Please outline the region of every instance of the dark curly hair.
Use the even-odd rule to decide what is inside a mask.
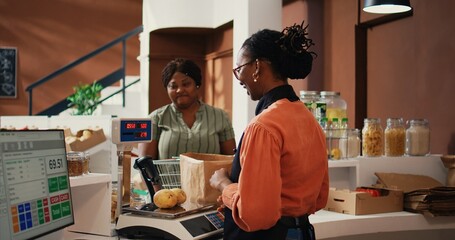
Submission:
[[[197,87],[201,86],[202,80],[201,70],[199,67],[196,63],[190,60],[181,58],[176,58],[168,63],[164,68],[162,71],[162,82],[165,88],[167,87],[174,74],[174,73],[179,72],[184,74],[190,77],[194,80]]]
[[[277,77],[284,80],[288,78],[293,79],[303,79],[311,72],[313,59],[316,55],[314,52],[308,51],[308,48],[314,45],[313,41],[307,37],[307,26],[303,26],[304,22],[300,25],[295,24],[289,27],[287,27],[281,32],[267,29],[261,30],[255,33],[244,42],[242,46],[250,56],[251,60],[258,59],[265,59],[270,61],[273,70]]]

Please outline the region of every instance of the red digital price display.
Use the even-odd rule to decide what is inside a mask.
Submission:
[[[132,120],[130,119],[125,121],[121,121],[120,137],[120,141],[123,142],[131,142],[150,141],[152,136],[151,131],[152,125],[151,120]]]
[[[146,123],[139,123],[127,122],[125,125],[126,129],[135,129],[137,128],[142,129],[146,129],[148,128],[148,124]]]
[[[135,137],[143,138],[147,138],[148,134],[147,136],[147,132],[136,132],[135,135]]]

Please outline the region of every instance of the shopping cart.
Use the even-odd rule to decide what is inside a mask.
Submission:
[[[158,171],[159,175],[161,179],[161,187],[166,189],[179,188],[181,187],[180,168],[180,159],[178,158],[172,158],[174,159],[154,160],[153,159],[153,163],[156,167]]]

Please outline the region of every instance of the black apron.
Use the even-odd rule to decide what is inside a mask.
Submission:
[[[228,240],[235,240],[270,239],[277,240],[286,239],[287,233],[289,228],[296,228],[301,229],[301,234],[309,240],[315,239],[314,236],[314,231],[312,225],[309,223],[307,214],[299,218],[287,217],[283,217],[272,227],[270,229],[251,232],[247,232],[239,228],[235,223],[232,217],[232,212],[229,208],[225,208],[224,234],[223,239]],[[275,102],[286,97],[291,102],[300,100],[290,85],[283,85],[273,89],[261,98],[256,108],[255,115],[259,115],[262,111]],[[237,183],[238,181],[241,170],[240,161],[240,151],[243,137],[243,133],[234,156],[230,179],[233,183]]]

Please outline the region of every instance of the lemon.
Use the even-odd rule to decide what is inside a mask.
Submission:
[[[338,160],[338,158],[339,160],[341,156],[341,152],[339,148],[333,148],[331,151],[331,155],[332,159]]]

